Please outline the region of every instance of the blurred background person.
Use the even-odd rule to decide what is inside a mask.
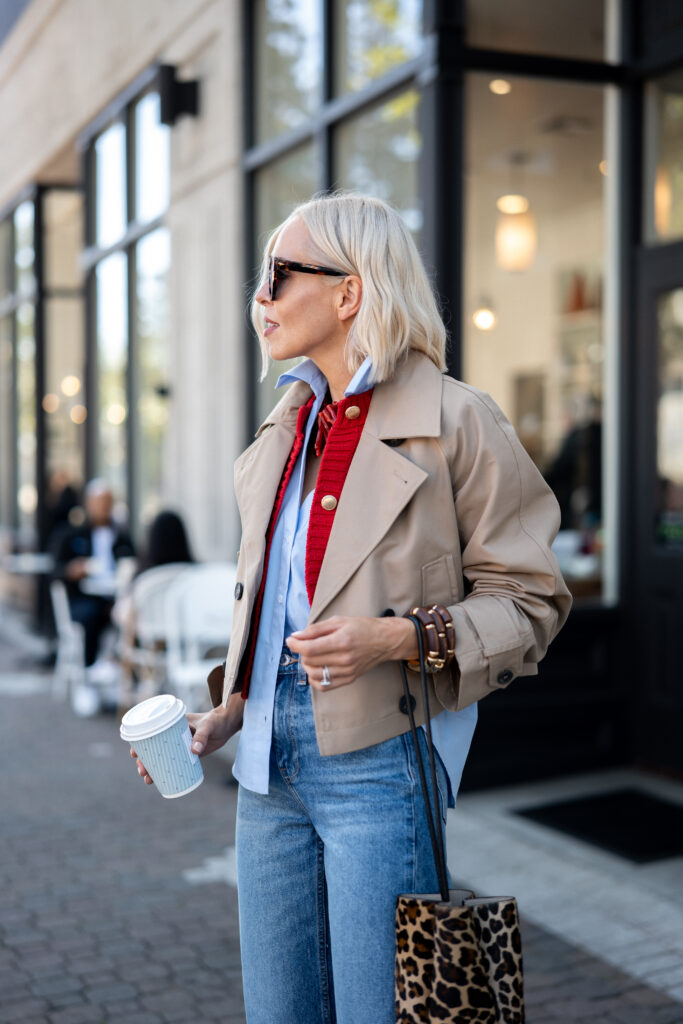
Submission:
[[[76,525],[73,521],[72,514],[74,510],[81,510],[81,485],[72,481],[65,470],[58,469],[53,472],[49,478],[46,497],[46,550],[51,550],[62,533],[71,525]]]
[[[55,563],[54,575],[66,584],[72,618],[83,625],[85,633],[85,657],[87,667],[96,661],[101,634],[109,624],[114,595],[117,563],[121,558],[135,558],[135,549],[128,531],[112,519],[113,495],[107,481],[98,478],[90,481],[85,490],[85,521],[81,526],[67,526],[56,541],[54,548]]]
[[[602,408],[600,400],[594,396],[589,396],[585,415],[568,430],[554,458],[543,474],[547,483],[554,492],[560,506],[561,516],[561,529],[594,530],[602,523]]]
[[[151,568],[172,563],[195,563],[184,524],[179,514],[173,511],[167,510],[158,513],[150,525],[146,543],[138,564],[136,577]]]

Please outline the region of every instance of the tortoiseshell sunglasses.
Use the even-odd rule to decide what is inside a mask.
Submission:
[[[268,266],[268,294],[271,301],[275,301],[278,284],[286,277],[287,273],[292,271],[311,274],[343,277],[348,276],[343,272],[325,267],[282,259],[270,256]]]

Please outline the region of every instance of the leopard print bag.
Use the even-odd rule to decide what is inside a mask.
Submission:
[[[395,1005],[397,1024],[428,1024],[439,1021],[457,1024],[524,1024],[523,972],[520,929],[516,901],[513,897],[476,898],[470,890],[449,890],[444,843],[438,816],[432,810],[404,665],[401,661],[404,688],[440,888],[439,894],[403,894],[398,897],[396,915]],[[427,744],[433,794],[437,792],[434,752],[431,734],[428,692],[422,638],[418,620],[409,615],[417,629],[423,697],[425,703]]]
[[[396,1021],[406,1024],[440,1021],[479,1024],[524,1024],[524,1013],[521,941],[516,902],[513,898],[476,899],[467,890],[450,890],[448,903],[441,901],[440,895],[401,895],[398,899],[396,914],[396,936],[397,944],[395,973]]]

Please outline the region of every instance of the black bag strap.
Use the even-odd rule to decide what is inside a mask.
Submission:
[[[418,643],[421,685],[425,711],[425,727],[434,805],[433,811],[426,779],[425,769],[413,709],[413,700],[408,683],[404,661],[399,661],[402,677],[407,711],[416,754],[421,787],[426,807],[427,819],[441,897],[444,902],[449,902],[449,892],[446,856],[439,814],[435,754],[432,737],[428,687],[422,632],[419,620],[414,616],[408,615],[416,630]]]

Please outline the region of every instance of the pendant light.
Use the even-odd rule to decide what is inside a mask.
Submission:
[[[496,224],[495,239],[496,260],[501,269],[509,271],[523,271],[529,268],[533,262],[537,245],[536,219],[530,209],[529,201],[520,188],[511,187],[510,192],[499,197],[496,204],[499,211]],[[530,161],[527,154],[517,151],[510,156],[511,178],[521,179],[521,170]]]
[[[501,214],[498,218],[495,237],[496,260],[501,269],[509,271],[523,271],[528,269],[533,263],[537,245],[537,236],[535,216],[529,212],[516,214]]]
[[[482,298],[472,316],[472,320],[476,328],[481,331],[487,332],[493,329],[498,321],[492,304],[490,300]]]

